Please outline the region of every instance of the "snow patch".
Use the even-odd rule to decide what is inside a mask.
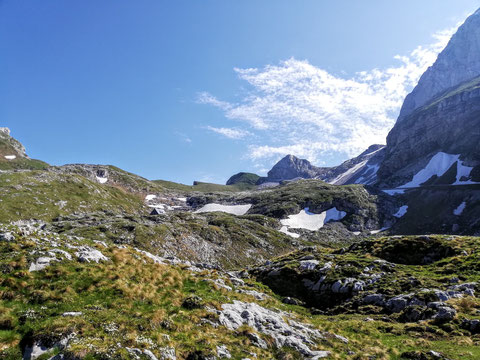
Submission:
[[[389,229],[389,227],[383,227],[383,228],[376,230],[374,230],[370,231],[370,234],[377,234],[384,231]]]
[[[392,216],[399,218],[403,217],[407,212],[408,208],[408,205],[404,205],[399,208],[399,210]]]
[[[369,160],[365,160],[365,161],[359,163],[355,165],[343,173],[338,176],[330,182],[328,183],[335,185],[339,184],[343,184],[345,180],[346,180],[352,175],[360,169],[365,166],[368,161]]]
[[[330,221],[338,221],[342,219],[346,216],[346,212],[337,210],[336,207],[330,209],[319,214],[310,213],[309,208],[306,208],[296,215],[291,215],[286,219],[281,220],[281,224],[285,227],[295,229],[304,229],[308,230],[315,231],[321,228]]]
[[[387,193],[387,194],[392,196],[398,194],[404,194],[406,190],[404,189],[390,189],[386,190],[381,190],[386,193]]]
[[[105,184],[108,180],[108,178],[96,176],[96,180],[101,184]]]
[[[225,205],[213,203],[206,205],[199,209],[195,211],[195,213],[216,212],[224,212],[226,213],[240,216],[241,215],[245,215],[251,207],[252,206],[251,204],[243,205]]]
[[[187,200],[187,198],[183,197],[178,198],[176,199],[182,202],[186,202]]]
[[[453,214],[457,216],[460,216],[463,212],[466,207],[466,203],[465,201],[463,202],[455,209],[454,208]]]
[[[292,232],[289,231],[287,226],[282,226],[280,230],[279,231],[287,235],[292,237],[293,238],[299,238],[300,236],[299,234]]]
[[[411,181],[399,187],[400,188],[409,188],[418,187],[427,181],[433,176],[442,176],[452,165],[457,164],[457,168],[456,181],[451,185],[457,185],[474,184],[474,182],[467,180],[462,180],[460,179],[469,177],[473,168],[466,166],[459,160],[461,154],[449,154],[442,152],[437,152],[430,160],[426,167],[415,174]]]
[[[371,165],[366,164],[365,169],[363,172],[362,176],[359,177],[355,182],[355,184],[366,184],[368,185],[373,183],[376,179],[377,174],[380,167],[380,165],[379,164]]]
[[[8,160],[12,160],[16,159],[16,155],[7,155],[3,157],[6,157],[4,158]]]
[[[149,201],[154,199],[158,196],[157,195],[149,194],[151,195],[148,195],[145,197],[145,201]]]

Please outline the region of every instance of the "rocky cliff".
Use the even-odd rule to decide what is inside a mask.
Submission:
[[[290,180],[298,178],[302,178],[307,179],[320,177],[328,171],[328,168],[324,168],[313,166],[308,160],[304,159],[300,159],[292,155],[287,155],[276,164],[274,166],[268,173],[267,177],[266,182],[279,182],[285,180]]]
[[[378,173],[382,187],[395,187],[407,183],[417,173],[427,165],[434,155],[440,152],[459,155],[464,165],[476,169],[480,164],[480,151],[478,147],[478,142],[480,138],[480,77],[449,90],[431,101],[426,105],[418,109],[397,123],[388,135],[385,156]]]
[[[403,120],[415,110],[427,104],[431,99],[450,88],[480,75],[480,10],[478,10],[471,16],[470,16],[451,39],[447,46],[439,55],[437,61],[422,76],[418,84],[412,92],[407,96],[400,112],[399,121]]]
[[[450,41],[447,46],[439,55],[437,60],[422,76],[417,86],[406,98],[395,126],[388,135],[384,158],[378,172],[379,186],[388,188],[401,186],[415,182],[415,186],[433,184],[440,178],[443,184],[464,184],[474,181],[475,174],[480,173],[480,152],[477,145],[480,137],[480,9],[467,19]],[[430,165],[430,177],[413,180],[415,176]],[[436,161],[440,153],[444,159],[459,158],[454,162]]]

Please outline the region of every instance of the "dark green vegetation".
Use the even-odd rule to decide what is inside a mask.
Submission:
[[[193,185],[187,185],[168,181],[162,180],[154,180],[153,182],[160,185],[166,189],[179,191],[186,192],[237,192],[252,189],[252,185],[241,183],[240,184],[228,185],[215,184],[211,183],[197,182]]]
[[[236,174],[229,178],[226,184],[227,185],[250,185],[252,186],[257,184],[260,178],[261,177],[256,174],[252,173],[241,172],[237,174]]]

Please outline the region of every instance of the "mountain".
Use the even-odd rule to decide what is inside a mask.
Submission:
[[[406,98],[399,117],[395,125],[388,135],[385,156],[378,172],[379,186],[389,188],[407,185],[409,187],[430,181],[429,184],[464,184],[474,181],[472,177],[480,172],[480,151],[477,146],[480,134],[480,12],[479,10],[465,21],[443,51],[439,55],[437,60],[422,76],[418,84]],[[439,180],[449,169],[451,173],[451,177]],[[420,179],[420,175],[429,177]]]
[[[306,159],[300,159],[292,155],[287,155],[274,165],[272,169],[268,173],[266,178],[261,180],[264,182],[280,182],[286,180],[291,180],[299,178],[306,179],[318,178],[324,174],[327,170],[327,168],[322,168],[314,166]]]
[[[385,146],[376,144],[377,145],[372,145],[360,155],[344,162],[340,165],[332,168],[324,175],[322,177],[323,180],[331,184],[338,185],[352,184],[356,183],[369,185],[375,183],[377,179],[377,172],[382,161],[383,162]]]
[[[331,167],[319,167],[313,166],[307,159],[300,159],[292,155],[287,155],[277,163],[273,167],[268,173],[268,177],[259,178],[256,184],[273,183],[273,184],[288,180],[309,179],[319,179],[331,184],[338,185],[355,184],[371,184],[375,183],[377,179],[376,175],[379,167],[384,155],[384,145],[372,145],[358,156],[348,160],[337,166]],[[234,178],[233,176],[229,181]]]
[[[417,109],[424,106],[434,98],[447,90],[457,86],[462,83],[474,78],[480,76],[480,41],[480,9],[469,17],[453,36],[446,47],[439,55],[435,62],[421,77],[418,84],[410,94],[406,97],[399,116],[399,123]]]

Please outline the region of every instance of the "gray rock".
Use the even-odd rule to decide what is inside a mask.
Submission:
[[[393,313],[397,313],[405,309],[407,306],[409,302],[412,295],[408,294],[409,295],[400,295],[390,299],[386,302],[386,307]]]
[[[229,359],[231,358],[231,354],[230,353],[225,345],[220,345],[222,346],[217,346],[216,351],[217,349],[217,356],[220,358],[225,358]]]
[[[410,94],[406,98],[401,110],[399,118],[401,120],[410,114],[416,109],[424,105],[430,100],[444,91],[461,83],[480,75],[480,58],[478,55],[480,52],[480,11],[469,17],[452,38],[447,46],[438,56],[436,61],[422,76],[418,84]]]
[[[385,296],[382,294],[367,294],[362,300],[363,303],[368,305],[383,306],[381,307],[385,306],[385,299],[384,301]]]
[[[311,351],[310,345],[319,340],[325,339],[325,334],[304,324],[298,322],[290,318],[288,323],[284,319],[290,317],[288,314],[281,312],[276,312],[262,307],[254,303],[247,303],[235,301],[231,304],[226,304],[222,305],[222,310],[218,312],[219,318],[219,322],[230,330],[235,330],[244,325],[248,325],[256,331],[271,337],[274,340],[277,347],[289,346],[298,351],[305,356],[312,357],[317,356],[323,356],[327,353]]]

